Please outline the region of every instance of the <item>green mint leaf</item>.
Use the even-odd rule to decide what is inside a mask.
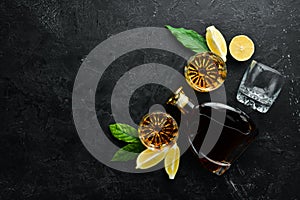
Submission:
[[[181,43],[187,48],[197,53],[210,51],[209,50],[206,43],[206,39],[195,31],[182,28],[175,28],[169,25],[166,25],[166,27],[177,39],[177,40]]]
[[[142,152],[145,148],[142,143],[131,143],[133,144],[129,144],[118,150],[114,155],[111,161],[127,161],[132,160],[136,158],[140,152]]]
[[[109,125],[110,130],[113,136],[119,140],[129,143],[136,143],[140,142],[140,139],[138,138],[138,134],[137,130],[129,125],[125,124],[117,123],[115,124],[113,124]]]

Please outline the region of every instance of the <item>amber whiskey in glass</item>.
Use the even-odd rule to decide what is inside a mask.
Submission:
[[[186,80],[191,87],[196,90],[200,92],[209,92],[214,90],[218,88],[222,85],[226,78],[227,74],[227,70],[226,65],[222,58],[215,54],[211,52],[205,52],[203,53],[199,53],[193,56],[188,60],[187,65],[184,70]]]
[[[148,149],[155,150],[161,150],[167,147],[169,147],[173,145],[177,140],[179,134],[178,130],[178,126],[174,118],[170,115],[166,113],[162,112],[152,112],[152,113],[145,115],[141,121],[139,125],[138,131],[139,133],[139,137],[141,141]]]

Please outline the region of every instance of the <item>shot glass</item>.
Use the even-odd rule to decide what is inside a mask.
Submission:
[[[244,75],[238,90],[237,95],[237,100],[242,103],[248,106],[252,107],[252,109],[256,110],[262,113],[266,113],[270,108],[278,96],[281,90],[284,83],[284,77],[276,70],[254,60],[253,60],[250,66],[246,71]]]

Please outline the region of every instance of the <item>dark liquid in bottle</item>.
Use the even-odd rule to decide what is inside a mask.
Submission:
[[[244,113],[222,104],[214,103],[208,103],[200,105],[200,120],[197,136],[190,136],[190,140],[192,140],[192,150],[198,155],[202,165],[210,171],[219,175],[223,174],[230,166],[232,162],[238,158],[241,153],[245,150],[258,133],[254,124],[250,118]],[[223,116],[226,115],[224,124],[219,116]],[[218,131],[222,132],[218,139],[216,132]],[[212,111],[214,112],[216,117],[212,119]],[[204,140],[207,135],[211,140]],[[214,148],[206,148],[208,146],[212,147]]]

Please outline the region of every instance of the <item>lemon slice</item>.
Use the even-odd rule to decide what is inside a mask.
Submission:
[[[136,169],[147,169],[156,165],[160,162],[165,158],[167,151],[168,153],[169,148],[166,148],[166,149],[158,151],[154,151],[149,149],[147,149],[140,153],[136,161]]]
[[[179,167],[180,155],[180,150],[177,144],[175,143],[169,150],[167,153],[166,157],[164,161],[165,169],[168,175],[169,175],[169,179],[174,179]]]
[[[206,38],[207,44],[209,48],[212,52],[216,54],[222,58],[224,62],[226,62],[227,50],[227,45],[225,40],[223,36],[219,30],[214,27],[216,26],[208,26],[206,30]]]
[[[255,49],[253,41],[247,36],[245,35],[237,35],[239,36],[235,36],[231,41],[229,47],[230,55],[231,53],[232,57],[239,61],[245,61],[249,59],[250,59],[253,54]]]

